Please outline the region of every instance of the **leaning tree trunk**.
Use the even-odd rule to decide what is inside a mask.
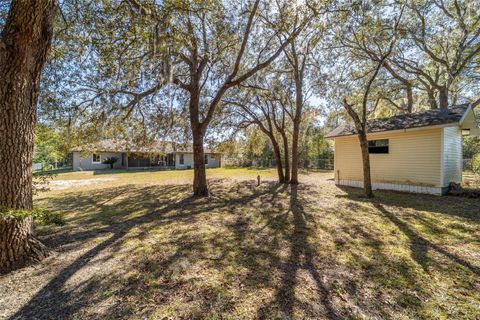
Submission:
[[[369,155],[368,148],[368,141],[365,133],[359,133],[358,135],[360,142],[361,150],[362,154],[363,170],[364,186],[364,190],[365,196],[369,198],[373,197],[372,187],[371,180],[371,175]]]
[[[32,209],[32,165],[34,134],[34,128],[36,121],[36,105],[38,96],[40,77],[49,52],[53,30],[52,22],[55,8],[55,0],[13,0],[0,38],[0,183],[0,206],[16,209]],[[33,221],[31,217],[23,219],[0,219],[0,271],[5,272],[24,265],[29,261],[41,259],[44,255],[43,246],[33,238]]]

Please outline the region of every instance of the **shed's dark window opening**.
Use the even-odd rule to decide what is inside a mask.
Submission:
[[[372,140],[368,141],[368,150],[370,154],[388,154],[389,152],[389,140],[387,139],[383,139],[381,140]]]

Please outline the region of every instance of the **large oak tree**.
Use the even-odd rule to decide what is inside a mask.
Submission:
[[[190,115],[190,121],[193,138],[194,166],[194,174],[193,191],[195,196],[204,196],[208,194],[204,157],[204,138],[207,130],[223,98],[229,89],[239,86],[258,72],[269,66],[295,38],[305,26],[306,20],[300,21],[292,27],[286,24],[282,27],[289,29],[289,34],[285,42],[276,44],[275,39],[282,33],[281,29],[273,31],[270,35],[264,31],[254,31],[255,23],[259,18],[259,10],[264,12],[269,8],[266,4],[260,9],[261,1],[257,0],[246,8],[248,15],[244,21],[235,21],[242,30],[240,34],[226,29],[225,25],[229,24],[226,12],[229,7],[219,3],[220,9],[212,15],[211,9],[206,10],[203,5],[199,5],[194,2],[185,4],[181,8],[182,15],[177,18],[182,24],[176,28],[180,32],[184,30],[182,37],[187,40],[178,48],[178,54],[186,74],[176,74],[173,81],[186,92],[189,98],[188,107]],[[251,39],[253,35],[267,37],[267,41],[263,43],[257,40],[254,47]],[[287,9],[287,3],[281,7],[273,8],[281,12]],[[282,19],[281,13],[278,19]]]
[[[415,77],[418,83],[418,87],[427,92],[429,102],[432,108],[440,108],[445,109],[458,100],[458,92],[461,91],[472,70],[478,62],[478,57],[480,53],[480,16],[478,12],[478,1],[472,0],[461,1],[453,0],[427,0],[425,1],[399,1],[405,8],[405,18],[400,27],[401,35],[398,44],[398,49],[388,60],[388,67],[396,67],[411,77]],[[467,87],[466,91],[470,91]]]
[[[363,186],[366,197],[373,197],[370,167],[370,159],[368,145],[368,120],[374,113],[382,96],[380,92],[379,76],[384,69],[388,58],[393,54],[397,40],[398,27],[401,21],[403,10],[401,6],[396,15],[384,19],[385,13],[381,8],[371,8],[367,5],[356,10],[352,9],[345,16],[340,17],[343,23],[340,29],[340,43],[347,44],[339,50],[345,53],[340,61],[343,75],[338,83],[338,94],[342,99],[342,105],[351,119],[356,130],[362,156],[363,178]],[[370,55],[363,55],[365,51],[376,52],[373,60]],[[360,45],[349,45],[354,42]]]
[[[36,108],[40,79],[50,49],[53,31],[53,19],[57,1],[51,0],[13,0],[0,37],[0,176],[0,206],[11,209],[32,210],[32,163],[34,140],[34,129],[36,121]],[[12,218],[0,218],[0,271],[4,272],[23,265],[29,261],[41,258],[43,254],[43,246],[33,236],[33,217],[19,218]]]
[[[296,13],[302,10],[310,10],[305,6],[298,6],[287,1],[197,1],[191,0],[185,1],[171,0],[160,3],[144,0],[104,2],[87,9],[92,11],[82,19],[83,32],[89,30],[91,40],[85,39],[85,51],[92,52],[87,55],[95,68],[89,68],[87,77],[84,70],[78,70],[73,85],[82,89],[81,96],[71,99],[78,109],[87,109],[92,106],[90,113],[122,114],[128,118],[137,112],[141,118],[150,118],[152,106],[161,107],[164,102],[161,98],[168,92],[175,91],[176,97],[173,103],[179,110],[186,109],[192,138],[194,155],[194,171],[193,194],[200,196],[208,195],[204,157],[204,142],[212,123],[217,117],[222,107],[222,99],[233,88],[238,86],[274,61],[308,23],[306,15]]]

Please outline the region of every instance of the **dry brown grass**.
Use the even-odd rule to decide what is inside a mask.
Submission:
[[[64,214],[68,225],[61,227],[43,227],[39,230],[43,241],[58,252],[38,266],[24,269],[0,278],[0,317],[15,319],[37,318],[44,319],[263,319],[381,318],[408,319],[416,318],[437,319],[441,318],[474,319],[480,317],[480,200],[378,192],[373,202],[362,198],[360,190],[336,187],[325,172],[305,173],[300,177],[304,184],[294,187],[275,184],[273,171],[261,171],[263,184],[255,188],[254,178],[259,173],[243,169],[229,170],[209,171],[212,196],[204,199],[190,198],[190,187],[178,176],[176,184],[170,181],[172,173],[125,173],[129,178],[110,174],[117,183],[101,183],[64,190],[53,190],[40,196],[36,203]]]

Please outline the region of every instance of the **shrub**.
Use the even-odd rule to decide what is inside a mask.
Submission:
[[[114,163],[116,163],[118,159],[119,158],[114,157],[110,157],[105,159],[104,159],[102,163],[104,164],[108,164],[110,165],[110,169],[113,169]]]
[[[35,207],[31,210],[24,210],[12,209],[4,207],[0,207],[0,218],[13,218],[22,219],[28,216],[32,216],[36,222],[42,225],[52,225],[50,224],[59,225],[64,225],[65,223],[64,219],[59,213],[55,213],[45,209],[41,208]]]

